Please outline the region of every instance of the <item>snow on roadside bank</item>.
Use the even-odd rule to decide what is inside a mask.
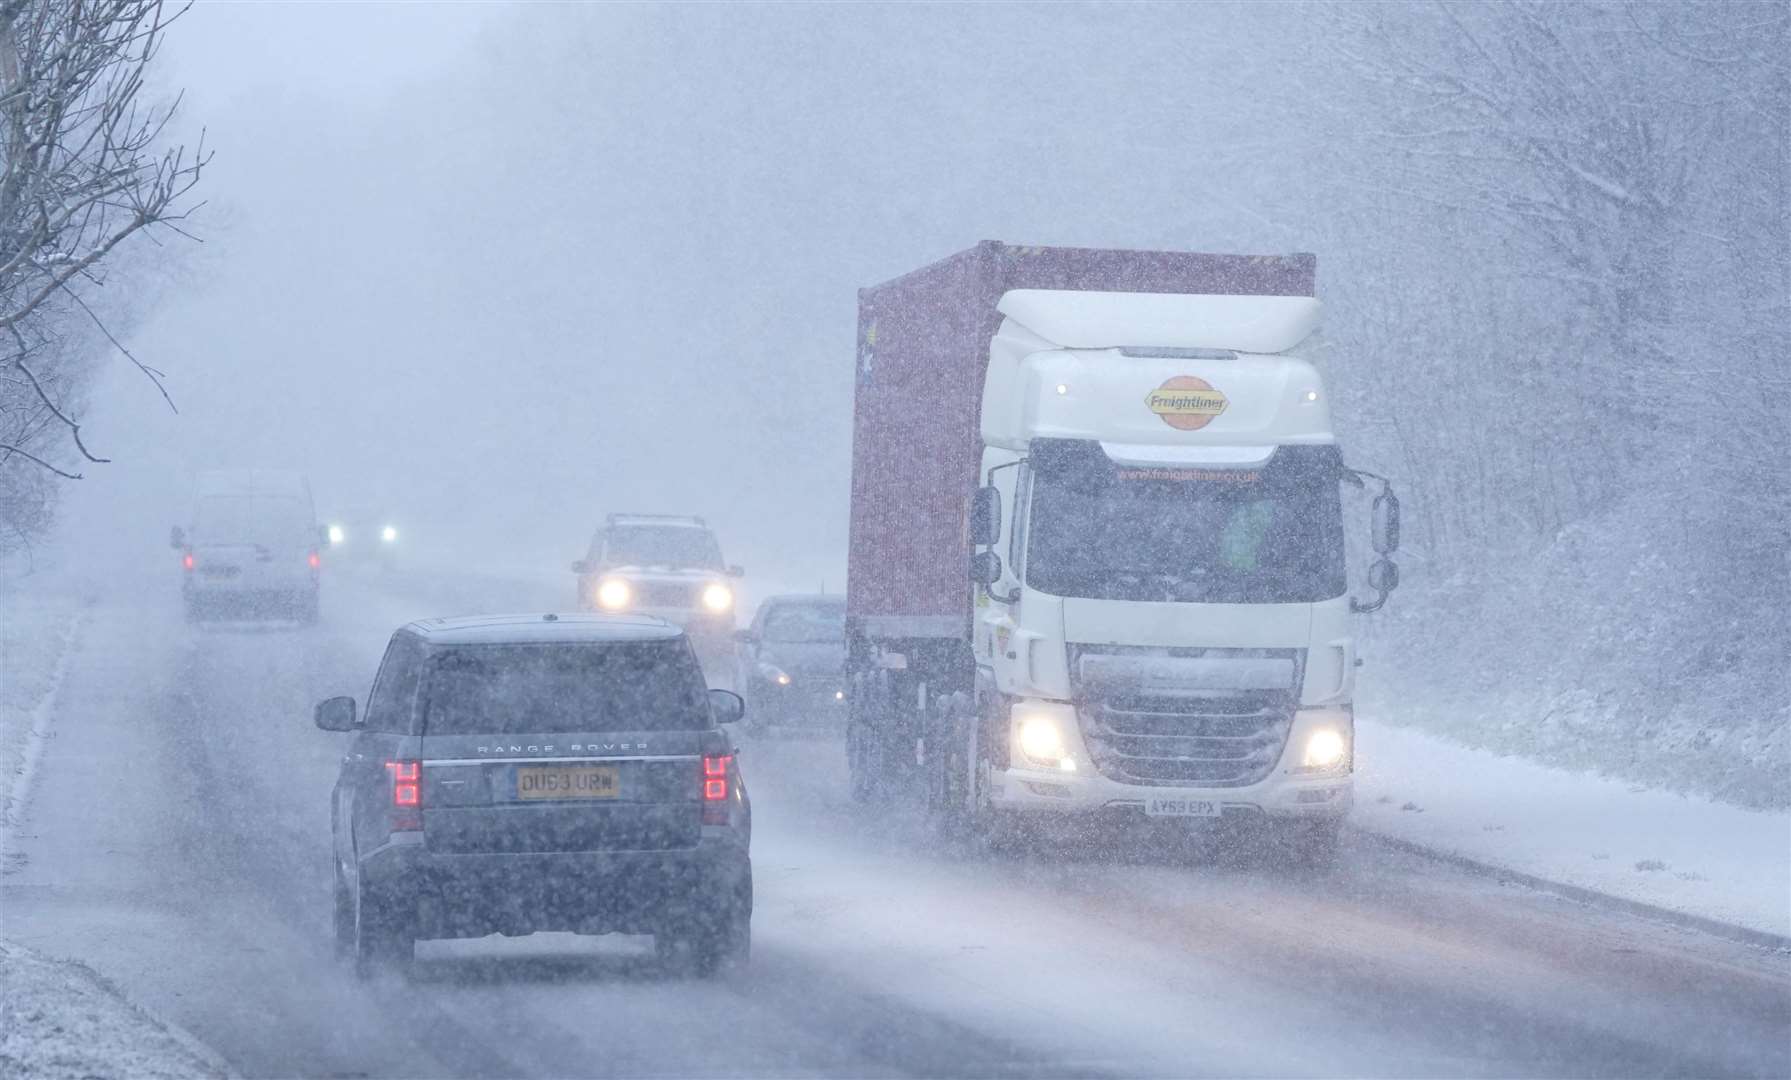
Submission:
[[[33,772],[45,740],[49,737],[49,710],[60,685],[79,630],[82,608],[66,598],[17,597],[9,595],[0,600],[0,854],[4,854],[10,829],[21,819]]]
[[[60,1080],[99,1077],[165,1078],[222,1077],[232,1075],[225,1064],[191,1038],[160,1023],[132,1005],[91,970],[80,964],[50,960],[19,946],[0,942],[0,1075]]]
[[[1430,849],[1551,881],[1762,932],[1791,937],[1791,812],[1757,811],[1546,766],[1452,743],[1414,730],[1358,720],[1357,804],[1352,820],[1358,828]]]
[[[193,1039],[145,1014],[84,965],[51,960],[0,938],[0,1075],[38,1078],[141,1077],[210,1077],[231,1075],[221,1059]],[[0,873],[7,873],[11,831],[24,818],[36,764],[51,733],[52,714],[71,654],[79,649],[88,593],[48,574],[5,581],[0,593]]]

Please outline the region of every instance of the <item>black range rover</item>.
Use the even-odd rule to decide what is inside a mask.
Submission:
[[[350,697],[329,698],[315,710],[319,728],[353,734],[334,791],[335,925],[338,947],[364,976],[382,964],[407,965],[416,940],[544,931],[651,933],[666,963],[707,975],[748,956],[751,917],[750,806],[725,724],[739,719],[744,708],[732,692],[707,690],[691,645],[678,627],[643,615],[549,614],[424,620],[399,629],[390,640],[363,717]]]

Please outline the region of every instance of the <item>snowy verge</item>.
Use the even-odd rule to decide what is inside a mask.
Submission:
[[[0,853],[6,851],[11,830],[21,820],[35,766],[49,733],[50,713],[77,635],[85,605],[65,594],[47,593],[9,593],[0,598]]]
[[[231,1075],[215,1054],[184,1033],[146,1015],[90,969],[78,964],[52,960],[0,939],[0,1075],[41,1078],[138,1077],[210,1077]],[[9,852],[12,830],[24,820],[36,766],[49,737],[57,695],[79,640],[90,597],[83,590],[46,575],[7,583],[0,593],[0,857]],[[0,873],[12,867],[0,860]]]
[[[1595,893],[1783,938],[1791,938],[1791,812],[1754,810],[1556,768],[1455,744],[1414,730],[1358,720],[1357,804],[1352,820],[1358,829],[1450,856]]]
[[[231,1076],[228,1065],[189,1036],[149,1016],[117,993],[105,980],[81,964],[51,960],[16,945],[0,942],[0,1075],[73,1080],[96,1077],[175,1078]]]

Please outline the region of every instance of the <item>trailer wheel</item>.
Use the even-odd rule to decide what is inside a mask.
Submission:
[[[946,839],[964,839],[979,833],[979,820],[986,806],[986,791],[979,782],[978,771],[983,767],[974,713],[964,699],[965,695],[954,693],[938,698],[927,719],[925,775],[929,816],[937,833]]]
[[[873,763],[869,760],[872,741],[865,725],[855,719],[848,724],[846,735],[850,796],[855,803],[869,803],[876,793],[873,781]]]

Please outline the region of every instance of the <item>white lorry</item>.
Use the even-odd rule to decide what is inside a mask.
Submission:
[[[852,538],[848,587],[849,754],[855,796],[868,799],[916,772],[941,823],[984,829],[1039,816],[1085,815],[1122,820],[1239,818],[1282,825],[1327,852],[1352,801],[1355,646],[1351,615],[1379,607],[1396,583],[1398,505],[1384,481],[1343,465],[1319,371],[1294,353],[1320,323],[1311,255],[1264,257],[983,246],[861,294]],[[1375,488],[1370,603],[1351,598],[1346,571],[1342,488]]]

